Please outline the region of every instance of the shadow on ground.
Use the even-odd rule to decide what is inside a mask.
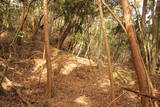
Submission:
[[[33,43],[31,44],[26,44],[26,50],[24,45],[22,50],[22,48],[18,48],[19,55],[24,54],[19,58],[12,62],[8,62],[8,69],[5,74],[13,83],[17,87],[21,90],[21,93],[25,99],[29,102],[35,107],[107,107],[110,101],[110,92],[111,94],[110,83],[108,77],[108,72],[106,71],[106,67],[99,69],[96,63],[90,60],[83,58],[77,57],[73,55],[59,50],[51,47],[52,63],[54,74],[54,94],[53,98],[49,99],[45,99],[46,74],[45,61],[43,58],[43,43]],[[0,94],[0,105],[4,107],[24,107],[26,106],[22,100],[13,92],[9,92],[6,94]],[[131,93],[124,93],[117,102],[118,107],[138,107],[139,105],[138,97]],[[119,96],[123,91],[120,89],[118,84],[116,84],[116,96]]]

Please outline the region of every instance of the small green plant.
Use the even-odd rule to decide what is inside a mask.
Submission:
[[[9,57],[8,60],[11,64],[12,63],[16,61],[16,58],[14,57]]]

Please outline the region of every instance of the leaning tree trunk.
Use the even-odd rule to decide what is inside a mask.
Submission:
[[[60,49],[62,49],[63,44],[65,40],[70,32],[72,27],[72,24],[70,22],[69,24],[65,30],[62,34],[60,38],[59,39],[57,48]]]
[[[32,0],[29,4],[27,8],[24,6],[24,5],[23,3],[23,8],[20,18],[20,26],[17,31],[16,33],[18,34],[20,31],[23,31],[24,25],[27,19],[31,5],[35,0]],[[22,37],[17,36],[16,41],[17,44],[20,45],[22,44]]]
[[[49,99],[52,95],[53,85],[53,81],[52,77],[53,75],[52,71],[51,60],[50,56],[52,55],[50,55],[49,44],[48,29],[48,0],[44,0],[43,6],[44,8],[44,35],[45,49],[46,64],[47,66],[47,85],[46,94],[48,98],[49,96]]]
[[[24,30],[24,25],[28,14],[27,14],[25,6],[23,6],[21,11],[22,11],[19,19],[20,23],[20,27],[18,28],[17,33],[18,35],[19,32]],[[16,38],[16,44],[21,45],[22,43],[22,37],[18,36]]]
[[[108,36],[106,32],[106,28],[105,25],[103,12],[102,7],[102,1],[100,0],[98,0],[99,11],[100,15],[100,19],[102,27],[103,37],[104,35],[104,42],[105,40],[104,44],[105,42],[106,53],[108,65],[108,69],[107,69],[109,73],[109,75],[111,86],[111,100],[112,102],[115,98],[114,87],[114,81],[112,73],[112,65],[111,61],[110,48],[108,41]],[[114,101],[112,104],[112,107],[116,107],[116,103]]]
[[[127,0],[121,0],[122,8],[124,13],[124,17],[127,33],[127,35],[131,49],[131,50],[133,61],[135,68],[138,80],[139,88],[140,92],[144,94],[150,94],[150,86],[148,80],[147,71],[146,69],[143,61],[142,58],[139,47],[138,43],[137,45],[136,35],[134,31],[134,29],[131,17],[131,13],[129,7],[129,1]],[[143,97],[141,97],[141,101],[142,107],[151,107],[151,103],[149,98]]]

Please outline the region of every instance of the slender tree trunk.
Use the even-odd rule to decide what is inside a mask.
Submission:
[[[143,39],[145,35],[145,26],[146,18],[147,8],[147,4],[148,0],[143,0],[143,4],[142,13],[141,23],[142,29],[142,34],[143,32],[142,37]]]
[[[40,27],[41,22],[44,16],[43,14],[42,17],[41,15],[36,26],[34,30],[34,32],[31,38],[33,40],[31,41],[37,40],[38,37],[37,34]]]
[[[103,34],[105,41],[104,39],[105,43],[106,53],[108,65],[108,70],[110,79],[111,87],[111,100],[112,102],[115,98],[114,87],[114,81],[112,73],[112,65],[111,61],[110,48],[108,41],[108,35],[107,34],[105,25],[103,12],[102,7],[102,1],[100,0],[98,0],[99,11],[100,15],[100,19],[102,27]],[[116,107],[116,103],[114,102],[113,101],[112,107]]]
[[[22,16],[20,16],[20,24],[21,24],[19,28],[18,28],[16,33],[18,34],[19,32],[23,30],[25,22],[26,22],[28,14],[29,14],[29,12],[31,5],[35,0],[32,0],[29,4],[27,8],[23,5],[25,4],[23,4]],[[23,44],[22,43],[22,37],[19,37],[19,35],[16,39],[16,43],[19,45]],[[22,19],[21,20],[21,18],[22,18]]]
[[[159,47],[160,43],[159,45],[160,41],[160,0],[157,0],[157,4],[155,3],[156,4],[155,7],[156,5],[155,14],[153,17],[153,32],[152,34],[153,38],[152,51],[151,58],[152,56],[151,62],[152,60],[151,65],[151,70],[154,74],[155,72],[153,71],[155,71],[157,67],[158,59],[160,52],[160,45]],[[154,102],[155,107],[159,107],[158,106],[157,102]],[[154,95],[155,95],[154,91],[153,94]]]
[[[127,31],[127,35],[131,49],[131,50],[133,61],[135,68],[138,80],[139,88],[140,92],[146,94],[150,94],[150,87],[148,81],[147,71],[146,69],[143,61],[142,58],[139,47],[138,43],[137,45],[136,35],[134,31],[134,29],[131,17],[131,13],[129,8],[129,4],[128,0],[121,0],[122,7],[124,14],[124,18]],[[141,97],[141,101],[142,107],[151,107],[151,104],[150,99],[149,99],[145,97]]]
[[[145,45],[147,45],[145,41],[145,38],[147,38],[146,29],[146,23],[145,25],[146,21],[147,5],[147,1],[149,0],[143,0],[142,17],[140,14],[138,9],[137,11],[137,7],[134,7],[136,12],[137,20],[139,26],[140,32],[141,33],[137,35],[137,37],[139,44],[140,49],[143,60],[146,66],[148,71],[150,71],[149,66],[148,59],[147,55],[148,56],[146,48],[147,46]]]
[[[59,39],[57,48],[60,49],[62,48],[64,42],[71,30],[72,26],[72,24],[70,22],[66,29],[62,34],[60,39]]]
[[[35,29],[35,16],[33,11],[31,18],[31,23],[32,27],[30,28]]]
[[[157,0],[157,16],[158,20],[157,18],[158,22],[157,29],[158,30],[157,33],[158,31],[157,36],[157,45],[156,43],[157,49],[158,59],[157,63],[160,64],[160,0]]]
[[[22,11],[20,17],[20,28],[17,30],[20,30],[18,31],[23,30],[25,20],[24,19],[24,18],[26,14],[26,8],[24,7],[22,7]]]
[[[159,36],[160,32],[160,26],[159,28],[160,24],[160,19],[159,21],[160,17],[159,19],[160,15],[160,0],[157,0],[157,5],[155,2],[156,6],[155,13],[153,17],[153,31],[152,35],[153,37],[152,52],[152,66],[151,64],[152,70],[151,68],[152,72],[155,71],[157,62],[158,62],[159,47],[158,45],[160,44],[158,43],[160,40],[160,34]]]
[[[23,31],[26,18],[25,16],[27,15],[26,10],[27,9],[23,6],[22,10],[19,21],[20,21],[20,26],[17,31],[17,35],[20,31]],[[17,36],[16,40],[16,44],[21,45],[22,43],[22,37],[18,36]]]
[[[44,0],[43,3],[44,1],[43,5],[44,9],[44,35],[45,49],[45,54],[47,69],[47,89],[46,91],[47,97],[50,97],[48,98],[52,97],[53,83],[53,79],[52,78],[54,74],[52,72],[51,60],[49,47],[49,43],[48,30],[48,2],[47,1],[49,0]]]

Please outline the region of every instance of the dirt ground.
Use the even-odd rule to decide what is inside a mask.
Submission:
[[[67,53],[51,47],[52,57],[52,65],[54,73],[54,88],[53,97],[49,99],[45,99],[46,83],[46,76],[45,61],[43,58],[43,44],[35,44],[33,43],[26,45],[26,48],[18,47],[18,55],[21,58],[14,60],[7,60],[8,68],[5,72],[5,76],[10,79],[14,85],[19,91],[21,97],[14,91],[10,91],[6,92],[0,91],[0,107],[25,107],[29,106],[36,107],[109,107],[111,101],[110,94],[111,93],[110,84],[108,76],[108,72],[106,70],[106,65],[100,66],[94,62],[88,59],[77,57],[73,55]],[[127,66],[120,64],[114,64],[114,77],[116,81],[115,88],[116,95],[117,99],[116,101],[117,107],[140,107],[140,97],[130,92],[125,91],[119,87],[123,86],[131,88],[135,90],[137,89],[135,79],[134,71]],[[160,83],[155,81],[160,80],[160,76],[158,76],[153,78],[153,79],[158,87]]]

